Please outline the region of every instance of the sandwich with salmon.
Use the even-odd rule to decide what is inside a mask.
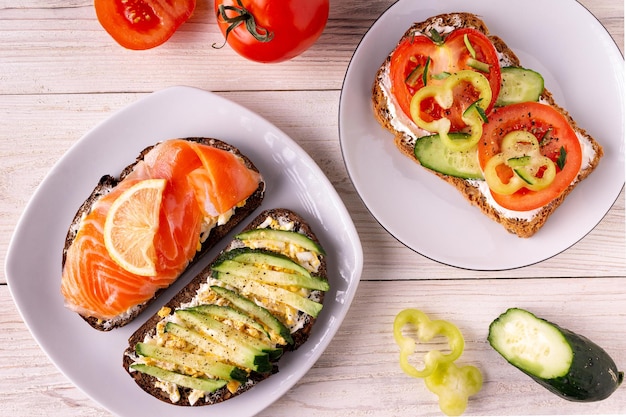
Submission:
[[[323,306],[324,297],[330,286],[327,276],[327,264],[325,251],[310,225],[298,214],[291,210],[279,208],[264,211],[230,241],[210,264],[130,337],[128,346],[123,356],[123,367],[144,391],[164,402],[181,406],[202,406],[222,402],[247,391],[279,371],[280,359],[306,343]]]
[[[61,291],[66,307],[80,315],[95,329],[106,331],[126,325],[138,315],[164,290],[177,280],[195,260],[199,258],[261,204],[266,189],[263,177],[253,163],[235,147],[218,139],[206,138],[169,139],[146,148],[119,176],[104,175],[78,210],[69,227],[62,256]]]
[[[556,103],[539,72],[525,67],[502,39],[491,33],[483,20],[472,13],[449,13],[435,16],[413,24],[404,34],[379,68],[373,81],[372,96],[374,114],[379,123],[393,135],[396,147],[404,154],[456,188],[471,203],[510,232],[522,237],[529,237],[535,234],[580,182],[596,168],[603,154],[602,146],[575,121],[567,111]]]

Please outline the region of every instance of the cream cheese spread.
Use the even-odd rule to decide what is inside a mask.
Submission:
[[[381,90],[385,97],[391,126],[397,131],[404,135],[404,140],[407,144],[414,145],[418,138],[424,136],[431,135],[432,133],[418,127],[409,116],[404,113],[391,91],[390,63],[388,59],[385,64],[381,75],[378,80]],[[490,190],[485,181],[479,180],[465,180],[468,184],[477,189],[484,198],[487,204],[494,208],[501,216],[511,219],[518,219],[530,222],[542,209],[536,209],[528,211],[516,211],[507,209],[499,205],[493,198]],[[580,143],[582,155],[581,171],[587,168],[595,157],[595,152],[590,141],[585,136],[578,132],[575,133]],[[435,23],[427,27],[426,32],[428,32],[432,29],[437,30],[440,34],[444,35],[456,29],[459,26],[441,25]],[[503,54],[497,51],[501,67],[510,66],[511,62],[509,58]],[[425,36],[422,32],[414,32],[413,36]],[[572,181],[572,185],[578,181],[578,176]]]

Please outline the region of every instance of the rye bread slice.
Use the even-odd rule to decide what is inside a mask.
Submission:
[[[67,251],[75,238],[82,218],[89,213],[97,200],[102,196],[107,194],[132,171],[134,167],[156,144],[146,148],[137,156],[135,161],[123,169],[119,176],[106,175],[102,177],[89,196],[79,208],[70,225],[66,236],[64,248],[62,254],[62,268],[65,264]],[[214,246],[236,226],[260,206],[263,200],[265,191],[265,182],[261,181],[258,188],[246,201],[246,205],[235,208],[234,213],[227,223],[215,227],[204,242],[189,265],[188,268]],[[82,318],[94,328],[101,331],[108,331],[128,324],[150,305],[166,288],[156,292],[151,299],[135,307],[129,312],[121,316],[107,320],[103,320],[93,317],[81,315]],[[233,153],[241,158],[249,169],[259,172],[253,163],[248,157],[241,153],[239,149],[223,141],[214,138],[194,137],[183,138],[183,139],[228,151]]]
[[[178,402],[173,403],[167,393],[156,386],[157,379],[149,375],[130,370],[130,367],[136,360],[135,345],[156,334],[156,326],[163,319],[157,312],[132,334],[128,341],[128,346],[124,353],[122,362],[124,369],[144,391],[164,402],[181,406],[192,406],[189,402],[190,389],[179,387],[180,398]],[[191,302],[196,296],[198,289],[209,280],[212,273],[211,264],[225,252],[240,246],[237,240],[233,239],[215,258],[208,266],[195,277],[164,306],[172,311]],[[268,217],[285,222],[294,222],[294,231],[304,234],[319,244],[321,244],[308,223],[298,214],[289,209],[277,208],[263,211],[241,231],[255,229],[265,222]],[[226,386],[197,401],[193,406],[199,406],[214,404],[230,399],[245,392],[261,381],[266,379],[279,371],[279,364],[274,364],[272,371],[264,374],[252,372],[246,383],[241,384],[234,393],[229,391]],[[300,312],[303,316],[304,326],[291,333],[294,341],[293,345],[282,346],[285,352],[294,351],[308,340],[316,319],[308,314]],[[315,275],[321,277],[327,278],[327,264],[325,255],[321,255],[319,268]],[[323,303],[325,292],[313,291],[311,296],[315,298],[318,302]]]
[[[477,207],[487,216],[504,227],[509,232],[525,238],[534,235],[544,224],[550,216],[574,188],[596,168],[603,154],[603,150],[601,146],[596,140],[577,124],[568,112],[557,104],[549,90],[545,88],[539,100],[550,105],[566,117],[569,123],[576,132],[588,141],[594,152],[594,156],[588,166],[581,170],[574,181],[561,195],[539,210],[538,214],[530,220],[505,216],[490,204],[484,194],[470,181],[432,171],[436,175],[456,188],[469,202]],[[429,35],[431,28],[437,27],[473,28],[483,33],[490,39],[499,55],[501,67],[510,66],[523,66],[519,59],[501,38],[490,33],[486,23],[479,17],[470,13],[461,12],[443,14],[432,17],[424,21],[415,23],[408,29],[398,43],[404,39],[419,34]],[[394,127],[394,115],[388,106],[388,98],[383,88],[385,73],[391,59],[392,51],[380,67],[376,74],[372,90],[372,98],[375,117],[381,125],[393,134],[396,147],[405,155],[418,163],[413,151],[415,141],[415,137],[399,130]]]

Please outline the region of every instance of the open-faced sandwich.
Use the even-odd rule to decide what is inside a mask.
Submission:
[[[251,161],[236,148],[220,140],[205,138],[168,139],[144,150],[117,178],[105,174],[79,209],[69,228],[63,252],[61,290],[66,306],[79,314],[94,328],[105,331],[127,324],[166,288],[170,286],[193,262],[215,244],[261,204],[265,190],[263,178]]]
[[[473,204],[509,231],[521,237],[528,237],[536,233],[572,190],[595,169],[603,153],[602,147],[572,119],[566,110],[558,106],[544,84],[541,74],[523,67],[514,53],[500,38],[489,33],[487,26],[478,16],[468,13],[450,13],[436,16],[412,25],[405,33],[376,74],[372,94],[375,115],[379,122],[394,135],[396,146],[405,154],[455,187]]]
[[[271,209],[263,212],[232,240],[209,265],[129,338],[129,345],[123,356],[123,367],[144,391],[165,402],[183,406],[200,406],[221,402],[247,391],[259,382],[278,372],[278,361],[285,351],[294,351],[306,341],[322,308],[325,292],[329,290],[325,253],[309,225],[295,212],[285,209]]]

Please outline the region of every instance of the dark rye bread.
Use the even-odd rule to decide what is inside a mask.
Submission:
[[[108,193],[133,170],[134,166],[157,144],[145,148],[137,157],[135,161],[123,169],[119,176],[104,175],[78,210],[70,225],[65,241],[62,257],[62,268],[65,264],[67,251],[75,238],[82,218],[89,213],[98,198]],[[201,257],[235,227],[261,205],[265,191],[265,182],[261,181],[258,188],[247,200],[245,205],[236,208],[234,213],[226,224],[216,226],[211,232],[189,265],[190,266]],[[153,298],[133,309],[132,313],[123,317],[106,320],[81,315],[82,318],[94,328],[101,331],[109,331],[115,328],[121,327],[129,323],[148,307],[165,289],[156,292]],[[188,141],[196,142],[231,152],[240,157],[247,167],[255,171],[260,172],[248,157],[241,153],[239,149],[219,139],[199,137],[182,138]]]
[[[123,366],[125,370],[145,392],[167,403],[172,403],[167,393],[155,386],[156,378],[140,372],[130,370],[130,366],[134,361],[136,344],[145,340],[146,336],[153,336],[156,331],[156,326],[162,319],[157,313],[151,317],[131,335],[128,341],[128,346],[123,355]],[[264,210],[241,231],[255,229],[265,221],[268,217],[293,222],[295,226],[294,231],[304,234],[319,244],[319,240],[305,220],[296,213],[290,210],[282,208]],[[257,383],[278,372],[278,367],[275,363],[272,372],[265,374],[252,372],[247,382],[243,384],[232,394],[225,386],[192,405],[194,406],[209,405],[225,401],[250,389]],[[194,278],[164,306],[172,311],[194,299],[199,288],[205,283],[211,275],[211,263]],[[308,314],[299,312],[304,315],[305,325],[291,334],[295,344],[288,346],[282,346],[285,352],[295,350],[308,340],[316,319]],[[182,406],[191,406],[188,397],[190,389],[180,387],[181,399],[174,404]],[[321,255],[321,262],[318,272],[314,274],[321,277],[327,277],[327,264],[325,255]],[[215,260],[223,253],[239,246],[235,238],[217,255]],[[323,303],[324,293],[320,291],[313,291],[319,303]]]
[[[544,224],[549,217],[564,200],[580,181],[587,177],[596,167],[604,152],[600,144],[577,124],[568,112],[556,104],[552,95],[546,88],[540,98],[542,102],[547,103],[564,115],[575,131],[588,140],[595,153],[593,159],[589,165],[580,171],[576,179],[562,194],[547,205],[541,208],[538,214],[530,221],[519,218],[513,218],[504,216],[490,204],[482,193],[468,181],[432,171],[436,175],[456,188],[471,203],[476,206],[487,216],[501,225],[510,232],[522,237],[529,237],[536,233]],[[464,27],[473,28],[485,34],[491,41],[500,55],[500,66],[523,66],[516,55],[501,38],[490,33],[484,21],[474,14],[460,12],[434,16],[422,22],[414,23],[405,33],[398,43],[408,37],[413,36],[417,33],[429,34],[432,26],[443,27],[449,26],[457,28]],[[372,90],[372,98],[375,116],[379,123],[394,135],[395,144],[401,152],[418,163],[413,151],[415,139],[403,132],[396,130],[392,124],[393,115],[388,108],[388,99],[382,87],[385,69],[389,64],[391,57],[391,52],[377,72]]]

